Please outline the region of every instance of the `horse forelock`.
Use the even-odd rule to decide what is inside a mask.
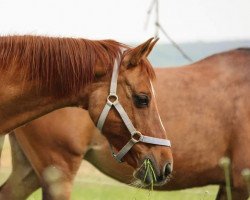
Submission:
[[[38,85],[38,88],[42,88],[52,93],[56,96],[64,96],[72,94],[77,94],[83,86],[91,82],[94,78],[94,67],[97,61],[101,62],[107,71],[113,68],[113,63],[117,56],[121,54],[121,48],[127,48],[127,46],[112,40],[96,40],[98,41],[91,40],[72,38],[47,37],[43,36],[34,36],[27,35],[23,36],[8,36],[0,37],[0,70],[10,70],[14,67],[16,72],[22,74],[23,81],[32,80],[36,81]]]

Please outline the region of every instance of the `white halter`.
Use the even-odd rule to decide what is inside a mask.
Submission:
[[[112,107],[113,106],[118,112],[130,133],[131,134],[131,138],[123,148],[116,154],[115,153],[111,145],[111,151],[113,156],[118,162],[122,162],[121,158],[122,159],[136,143],[140,142],[158,145],[169,147],[171,147],[171,144],[169,140],[147,136],[142,135],[133,125],[126,112],[120,103],[118,99],[118,97],[116,93],[117,88],[118,70],[120,63],[121,59],[119,56],[119,58],[115,60],[114,65],[111,82],[110,88],[110,92],[107,98],[107,102],[99,118],[97,125],[100,131],[102,130],[104,123],[109,112]]]

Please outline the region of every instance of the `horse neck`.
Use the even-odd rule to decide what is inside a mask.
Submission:
[[[76,106],[79,100],[76,96],[64,97],[57,98],[52,94],[47,94],[44,92],[37,92],[36,84],[30,83],[21,83],[18,79],[18,77],[4,78],[1,75],[0,80],[1,84],[0,89],[0,135],[7,133],[12,130],[16,128],[25,124],[30,121],[57,109],[68,106]]]

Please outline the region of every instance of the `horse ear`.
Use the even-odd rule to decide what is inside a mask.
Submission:
[[[146,56],[147,57],[150,53],[157,42],[158,42],[159,38],[157,38],[152,42],[151,42],[149,47],[148,52]]]
[[[154,40],[154,38],[150,38],[145,42],[138,46],[130,50],[128,54],[126,55],[124,59],[125,63],[126,66],[131,67],[136,66],[140,63],[141,59],[146,58],[149,54],[158,40],[158,38]]]

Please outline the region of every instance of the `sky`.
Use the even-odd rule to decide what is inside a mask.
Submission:
[[[13,34],[28,34],[57,36],[78,37],[93,39],[114,39],[123,42],[142,42],[150,37],[154,36],[155,29],[154,24],[154,15],[153,11],[146,30],[145,27],[147,12],[152,0],[0,0],[0,35]],[[239,40],[250,39],[250,0],[159,0],[159,5],[160,23],[172,38],[178,42],[185,42],[202,41],[207,42],[214,41]],[[168,41],[164,35],[160,34],[160,42],[164,43]]]

